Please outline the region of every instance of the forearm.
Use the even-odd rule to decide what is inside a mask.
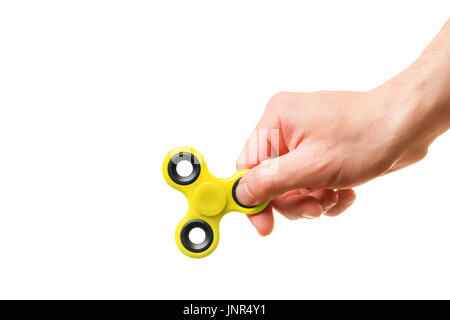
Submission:
[[[441,30],[415,62],[402,72],[379,87],[373,90],[377,95],[381,95],[385,101],[387,111],[392,116],[391,122],[396,130],[395,134],[399,135],[401,140],[419,140],[424,143],[429,144],[438,136],[450,128],[450,18]]]

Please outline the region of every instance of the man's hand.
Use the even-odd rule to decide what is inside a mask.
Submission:
[[[450,28],[448,23],[414,64],[394,78],[379,87],[367,92],[343,92],[279,93],[270,99],[264,113],[238,159],[237,169],[251,169],[241,180],[236,191],[238,200],[245,205],[255,205],[271,200],[271,204],[262,213],[248,216],[261,235],[270,235],[274,225],[273,207],[289,219],[304,218],[316,218],[322,215],[337,216],[350,206],[356,198],[352,188],[384,174],[400,169],[424,158],[431,143],[436,137],[448,129],[450,122]],[[273,129],[278,133],[278,141],[272,141]]]

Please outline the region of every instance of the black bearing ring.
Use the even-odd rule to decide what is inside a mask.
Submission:
[[[257,206],[248,206],[244,205],[238,201],[237,197],[235,192],[240,180],[241,180],[242,177],[240,177],[240,178],[236,180],[232,188],[232,195],[235,202],[240,206],[244,208],[251,209],[249,208],[254,208]]]
[[[181,241],[184,247],[188,250],[195,253],[199,253],[207,250],[211,245],[213,241],[213,233],[212,229],[209,224],[202,220],[191,220],[184,225],[181,231],[180,236]],[[205,237],[204,241],[198,244],[193,243],[189,238],[189,233],[193,228],[198,228],[202,229],[205,233]]]
[[[176,183],[182,185],[187,185],[193,183],[197,179],[200,174],[201,167],[198,159],[193,154],[186,152],[180,152],[171,158],[168,164],[168,173],[171,179]],[[188,161],[192,164],[192,170],[191,174],[187,176],[183,176],[179,175],[176,169],[178,163],[185,160]]]

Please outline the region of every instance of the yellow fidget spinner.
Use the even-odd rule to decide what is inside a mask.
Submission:
[[[219,241],[219,224],[223,216],[228,212],[237,211],[246,214],[254,214],[260,212],[266,207],[268,203],[250,207],[240,204],[235,195],[235,190],[241,178],[249,170],[241,170],[229,178],[221,179],[214,176],[209,172],[203,157],[198,151],[190,147],[179,147],[169,152],[164,160],[162,169],[164,178],[170,186],[184,193],[188,201],[188,210],[186,215],[179,223],[176,229],[175,238],[178,248],[186,255],[195,258],[201,258],[206,256],[213,252],[217,246]],[[196,228],[200,228],[205,234],[204,240],[200,243],[195,243],[191,241],[189,236],[191,231]],[[180,174],[177,167],[184,162],[191,165],[192,170],[186,174]]]

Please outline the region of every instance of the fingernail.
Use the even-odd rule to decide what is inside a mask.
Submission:
[[[336,205],[336,202],[335,202],[324,200],[322,204],[323,211],[325,211]]]
[[[236,188],[236,191],[235,191],[237,199],[241,204],[248,206],[254,205],[254,198],[253,196],[248,189],[248,187],[246,183],[244,183],[240,182]]]
[[[322,205],[320,205],[320,212],[319,216],[310,215],[307,211],[303,213],[302,214],[303,217],[307,219],[315,219],[321,216],[324,211]]]

